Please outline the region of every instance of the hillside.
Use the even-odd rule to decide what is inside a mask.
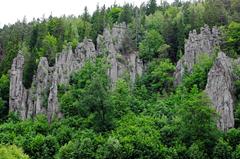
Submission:
[[[240,3],[236,0],[208,0],[195,2],[182,2],[177,0],[171,4],[163,2],[158,6],[155,0],[149,0],[147,4],[143,4],[139,7],[126,3],[123,7],[116,4],[108,8],[98,6],[91,16],[86,7],[83,14],[77,17],[73,16],[50,17],[27,22],[23,20],[10,25],[5,25],[0,31],[0,152],[6,159],[23,158],[43,159],[115,158],[154,158],[225,159],[240,159],[240,95]]]

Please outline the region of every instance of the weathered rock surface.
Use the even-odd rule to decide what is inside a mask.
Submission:
[[[15,111],[19,113],[20,118],[25,119],[27,115],[26,113],[27,97],[28,99],[27,94],[28,94],[26,89],[24,88],[22,80],[23,78],[23,72],[24,58],[22,54],[23,53],[19,53],[15,59],[13,61],[11,69],[10,78],[10,90],[9,95],[10,97],[9,102],[10,108],[9,106],[10,111]]]
[[[56,57],[54,66],[50,68],[46,57],[41,57],[36,74],[34,77],[32,85],[30,89],[25,89],[22,82],[24,59],[23,55],[19,54],[13,61],[11,72],[10,97],[10,111],[18,112],[23,120],[24,119],[33,117],[38,114],[45,114],[48,116],[48,120],[51,121],[55,117],[61,117],[62,115],[59,107],[57,95],[58,95],[58,84],[66,84],[69,82],[70,76],[73,72],[79,70],[84,64],[86,60],[96,58],[97,55],[105,53],[111,66],[108,71],[108,73],[113,85],[119,77],[121,77],[127,71],[134,82],[137,75],[141,75],[143,66],[137,55],[137,52],[133,52],[123,55],[121,53],[123,46],[123,41],[127,28],[125,24],[120,24],[122,25],[114,26],[112,30],[105,29],[103,36],[98,36],[98,45],[96,50],[92,40],[86,39],[78,45],[73,53],[71,46],[66,49]]]
[[[233,79],[233,64],[234,60],[228,57],[222,52],[220,52],[208,74],[207,84],[205,91],[209,97],[212,103],[214,108],[219,115],[220,116],[218,120],[217,125],[221,130],[225,131],[230,128],[234,127],[234,112],[233,114],[235,94]],[[195,30],[189,33],[189,37],[186,41],[185,46],[185,52],[182,58],[178,61],[176,69],[174,76],[175,76],[175,85],[180,84],[185,73],[191,73],[193,67],[198,61],[200,56],[204,54],[211,56],[214,51],[215,47],[220,45],[220,34],[217,28],[214,27],[211,31],[208,26],[202,27],[199,35]]]
[[[232,71],[232,64],[233,60],[229,58],[222,52],[220,52],[213,66],[209,72],[208,74],[208,78],[205,92],[206,91],[211,100],[216,111],[220,116],[217,125],[221,130],[225,131],[229,129],[230,128],[234,127],[234,115],[233,111],[234,105],[234,87]]]
[[[113,84],[117,81],[117,79],[126,73],[126,72],[129,73],[131,81],[134,82],[136,78],[137,75],[141,75],[143,70],[143,65],[142,61],[137,57],[138,53],[134,51],[130,52],[127,53],[123,52],[124,44],[123,42],[126,36],[128,36],[127,33],[127,28],[125,24],[115,26],[112,30],[106,29],[104,31],[103,36],[100,35],[97,40],[98,44],[97,49],[101,52],[107,54],[108,60],[111,65],[110,69],[108,71],[109,76]]]
[[[200,34],[197,34],[196,30],[193,30],[193,31],[189,33],[189,38],[186,40],[185,45],[185,51],[183,57],[178,61],[174,75],[175,77],[175,85],[177,85],[181,83],[183,76],[185,72],[191,72],[193,68],[194,64],[196,64],[198,60],[198,57],[203,54],[211,55],[212,54],[215,47],[219,45],[220,41],[219,33],[218,29],[214,27],[211,31],[207,25],[205,25],[201,30]]]

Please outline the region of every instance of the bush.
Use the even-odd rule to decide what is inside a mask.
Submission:
[[[214,149],[213,154],[213,158],[216,159],[231,159],[232,157],[232,147],[228,144],[230,143],[228,143],[221,138],[218,141],[218,142]]]
[[[101,136],[98,136],[93,132],[89,130],[85,130],[80,132],[76,135],[74,140],[72,140],[67,144],[60,148],[58,155],[57,153],[57,158],[62,159],[69,159],[90,158],[95,158],[95,156],[98,146],[102,143],[102,139],[103,140]]]
[[[166,45],[164,40],[162,36],[155,30],[152,30],[145,32],[144,41],[143,39],[139,46],[139,50],[140,58],[144,60],[142,61],[149,62],[154,58],[158,58],[161,54],[163,55],[169,47],[170,46]]]
[[[169,59],[165,59],[160,61],[159,60],[153,61],[149,64],[146,73],[143,75],[142,80],[143,82],[150,91],[162,93],[170,92],[172,90],[173,86],[173,82],[174,78],[173,77],[173,73],[175,69],[175,66],[171,63]]]
[[[208,73],[211,68],[213,64],[213,58],[206,54],[201,55],[203,56],[198,57],[199,61],[193,67],[193,69],[191,73],[185,75],[183,80],[183,84],[187,89],[191,90],[191,89],[195,84],[199,90],[204,90],[207,83],[207,78]]]
[[[45,137],[41,135],[36,135],[36,136],[29,138],[25,139],[25,142],[23,143],[23,147],[26,153],[29,154],[32,159],[52,159],[54,155],[55,155],[59,148],[58,142],[57,141],[55,137],[51,136],[47,136]]]
[[[0,145],[0,159],[29,159],[29,157],[25,154],[23,153],[22,149],[19,148],[14,145]]]
[[[162,139],[157,126],[158,119],[152,117],[146,116],[137,116],[133,114],[129,114],[122,119],[118,122],[117,127],[112,133],[109,138],[106,144],[101,148],[105,150],[105,158],[165,158],[169,157],[169,152],[168,148],[164,146],[161,142]]]

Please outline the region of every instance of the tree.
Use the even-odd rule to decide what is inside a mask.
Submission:
[[[197,58],[199,59],[198,61],[193,67],[192,73],[186,74],[185,75],[183,79],[183,84],[186,88],[190,90],[195,84],[199,90],[204,90],[207,83],[207,77],[208,73],[211,68],[213,64],[213,57],[209,57],[209,55],[205,54],[202,55]]]
[[[158,129],[157,125],[160,124],[158,119],[153,117],[140,115],[136,115],[131,113],[121,119],[117,124],[116,128],[109,137],[109,141],[110,140],[115,142],[111,142],[113,146],[109,146],[107,143],[102,146],[105,151],[105,158],[167,158],[171,158],[172,152],[160,142],[162,139]]]
[[[4,145],[0,145],[0,159],[29,159],[29,157],[25,154],[23,153],[22,149],[21,149],[14,145],[10,145],[6,146]]]
[[[235,22],[231,22],[227,28],[226,35],[226,44],[227,42],[226,48],[229,53],[229,54],[233,56],[237,54],[238,56],[240,53],[240,23]]]
[[[154,14],[157,8],[157,5],[156,0],[149,0],[148,5],[147,3],[147,8],[146,13],[147,15]]]
[[[100,135],[98,135],[92,131],[90,130],[86,130],[78,132],[77,137],[76,139],[72,140],[60,148],[59,153],[58,153],[56,158],[61,159],[67,159],[72,158],[70,159],[89,158],[96,158],[96,156],[95,155],[98,148],[102,143],[102,139]]]
[[[9,78],[8,76],[3,74],[0,79],[0,120],[2,120],[6,119],[6,118],[8,114],[9,104],[8,105],[9,97],[9,87],[10,83]]]
[[[27,89],[31,87],[32,82],[34,74],[37,69],[36,58],[37,58],[36,55],[36,50],[33,50],[32,54],[29,49],[26,45],[27,44],[23,45],[22,49],[20,50],[23,52],[24,58],[24,62],[23,79],[23,83],[24,85]]]
[[[86,5],[84,8],[84,12],[82,16],[83,20],[87,22],[90,22],[90,18],[91,18],[88,12],[88,9]]]
[[[118,7],[114,7],[112,8],[111,8],[109,12],[107,14],[109,20],[111,24],[113,24],[117,22],[122,11],[122,8]]]
[[[205,23],[212,27],[216,25],[223,25],[227,24],[228,20],[227,17],[227,13],[224,7],[224,5],[222,1],[220,0],[208,0],[205,2],[205,6],[204,19]]]
[[[96,61],[90,61],[86,62],[84,66],[80,71],[76,73],[71,77],[69,90],[64,93],[60,98],[61,108],[62,112],[67,116],[78,116],[86,118],[91,116],[93,121],[95,130],[100,131],[105,131],[111,128],[112,124],[112,117],[111,109],[112,111],[111,105],[108,104],[107,98],[109,95],[109,79],[106,73],[107,67],[106,62],[104,58],[97,58]]]
[[[154,58],[156,58],[165,53],[169,46],[165,44],[165,42],[162,36],[155,30],[151,30],[146,32],[145,31],[145,36],[143,41],[140,44],[139,48],[140,54],[140,58],[142,58],[145,62],[149,62]]]
[[[53,66],[55,62],[55,59],[57,51],[57,39],[52,35],[49,34],[45,36],[43,40],[43,45],[41,49],[40,56],[40,57],[43,56],[47,57],[50,66]]]
[[[56,153],[58,151],[59,147],[58,143],[55,137],[50,135],[45,137],[46,136],[40,135],[35,135],[37,136],[32,136],[32,137],[27,139],[24,143],[24,146],[23,146],[26,153],[30,155],[32,159],[49,159],[53,158],[53,157]]]
[[[157,60],[153,61],[149,64],[145,74],[142,76],[143,84],[145,84],[150,91],[154,92],[158,92],[162,94],[162,93],[166,92],[170,92],[173,86],[173,73],[175,69],[174,65],[168,60],[170,59],[166,59],[162,60]]]
[[[91,34],[91,36],[94,42],[96,43],[97,36],[100,34],[102,34],[104,29],[106,25],[106,12],[104,7],[100,9],[98,5],[97,8],[95,12],[93,14],[91,19],[91,23],[93,28]]]
[[[128,24],[132,21],[133,13],[132,8],[130,4],[125,4],[123,7],[123,9],[120,14],[119,16],[119,20],[117,20],[121,23],[122,22],[126,22],[124,23]]]
[[[238,0],[231,0],[230,5],[231,3],[231,9],[233,21],[240,22],[240,5]]]
[[[110,93],[110,97],[109,101],[112,106],[113,110],[113,116],[117,118],[120,118],[126,114],[127,114],[130,109],[131,101],[132,98],[131,95],[130,89],[128,84],[125,80],[121,79],[119,79],[116,84],[115,89]]]
[[[200,143],[193,143],[188,150],[188,155],[190,159],[204,159],[208,158],[207,154],[204,152],[204,148],[202,144]]]
[[[207,154],[211,154],[211,152],[212,148],[215,143],[217,138],[218,138],[218,130],[216,124],[216,114],[212,108],[211,103],[208,98],[203,92],[199,92],[196,87],[197,86],[194,86],[191,91],[186,97],[180,105],[178,115],[179,113],[180,122],[178,126],[179,134],[182,141],[188,145],[190,145],[197,141],[201,141],[203,144],[206,151],[207,149]]]
[[[218,142],[214,149],[213,154],[213,158],[216,159],[231,159],[232,157],[232,147],[225,141],[221,138],[218,141]]]

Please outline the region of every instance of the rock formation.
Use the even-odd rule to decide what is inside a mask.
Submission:
[[[214,108],[219,115],[219,119],[218,120],[217,125],[221,130],[225,131],[230,128],[234,127],[234,112],[233,114],[235,94],[234,96],[235,91],[233,80],[233,64],[234,60],[226,56],[223,52],[219,52],[217,57],[213,65],[208,74],[207,84],[205,91],[209,97],[212,103]],[[203,54],[207,54],[207,55],[211,56],[215,47],[220,45],[220,38],[218,29],[214,27],[211,31],[208,26],[201,28],[200,35],[195,30],[189,33],[189,37],[186,41],[185,46],[185,53],[182,58],[178,61],[176,69],[174,76],[175,76],[175,86],[181,83],[184,73],[191,73],[193,67],[198,61],[198,57]]]
[[[9,91],[10,100],[9,98],[10,111],[18,112],[20,117],[20,118],[25,119],[27,114],[26,115],[27,95],[27,90],[24,88],[22,80],[23,78],[23,72],[24,58],[21,51],[13,61],[10,73],[10,93]]]
[[[96,50],[92,40],[86,39],[78,45],[74,53],[70,46],[61,53],[57,55],[54,66],[50,67],[46,58],[42,57],[40,61],[30,89],[25,89],[22,82],[24,59],[23,55],[20,52],[18,55],[13,61],[12,67],[10,73],[11,73],[10,90],[10,111],[18,112],[22,119],[31,118],[38,114],[45,114],[48,116],[48,120],[51,121],[55,117],[61,117],[62,115],[59,107],[57,95],[58,95],[58,84],[66,84],[69,82],[70,76],[73,72],[79,70],[83,66],[85,61],[87,60],[96,58],[99,54],[103,54],[107,56],[108,60],[111,65],[107,73],[108,73],[113,85],[119,77],[121,77],[125,72],[129,73],[131,80],[134,82],[137,75],[141,75],[143,67],[142,63],[139,59],[136,52],[131,52],[127,54],[123,54],[123,43],[126,33],[127,28],[125,24],[113,26],[112,30],[105,29],[103,35],[98,37],[98,45]]]
[[[129,74],[131,79],[131,81],[135,81],[136,75],[141,75],[143,70],[143,64],[141,60],[139,59],[137,55],[138,53],[134,51],[130,52],[123,52],[123,41],[127,35],[126,34],[127,28],[125,24],[123,22],[123,24],[115,26],[112,30],[106,29],[104,31],[103,36],[100,35],[97,40],[98,46],[99,47],[97,47],[100,52],[105,53],[107,54],[108,60],[112,67],[109,69],[108,73],[112,83],[115,83],[118,78],[124,74],[126,70]]]
[[[234,105],[234,87],[232,71],[232,64],[233,60],[229,58],[222,52],[220,52],[213,66],[209,72],[208,74],[208,78],[206,88],[206,90],[205,90],[213,104],[213,105],[216,110],[216,111],[220,116],[217,125],[221,130],[225,131],[229,129],[230,128],[234,127],[234,115],[233,111]]]
[[[195,63],[196,64],[200,55],[205,54],[211,55],[213,53],[214,47],[218,46],[220,42],[219,32],[217,28],[213,27],[212,32],[206,24],[203,28],[201,28],[200,34],[197,34],[196,30],[193,30],[193,31],[189,33],[189,38],[186,40],[185,45],[185,51],[183,57],[178,61],[174,75],[175,77],[175,85],[177,85],[181,83],[184,73],[188,72],[189,74],[192,70]]]

